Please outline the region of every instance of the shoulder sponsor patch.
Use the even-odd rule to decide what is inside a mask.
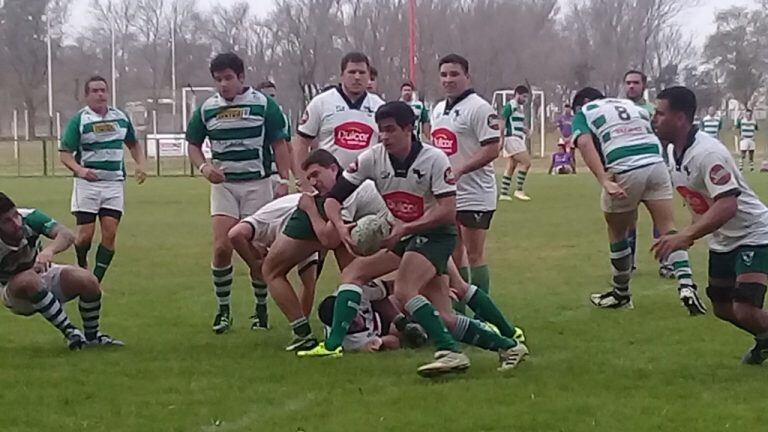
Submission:
[[[456,181],[451,167],[447,167],[444,173],[444,180],[447,184],[451,185],[455,185]]]
[[[348,172],[352,173],[356,173],[358,170],[358,160],[357,158],[351,163],[350,163],[346,169]]]
[[[299,122],[300,125],[303,125],[307,123],[309,119],[309,115],[307,111],[305,110],[300,119]]]
[[[496,113],[492,113],[488,115],[487,120],[487,124],[491,129],[495,130],[499,130],[500,126],[499,125],[499,118],[497,114]]]
[[[718,186],[722,186],[726,184],[731,180],[732,176],[730,172],[721,164],[716,164],[710,168],[709,173],[709,179],[713,184]]]

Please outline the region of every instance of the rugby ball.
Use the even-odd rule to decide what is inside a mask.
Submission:
[[[382,241],[390,234],[390,226],[388,222],[385,218],[374,215],[369,215],[361,217],[352,229],[351,234],[352,239],[355,244],[355,250],[359,255],[366,256],[372,255],[380,250]]]

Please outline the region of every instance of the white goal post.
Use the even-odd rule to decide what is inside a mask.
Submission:
[[[546,101],[544,91],[537,89],[531,89],[531,98],[529,102],[530,106],[530,111],[527,119],[529,123],[531,132],[535,130],[534,125],[534,120],[537,116],[536,109],[538,105],[539,149],[539,157],[545,157],[546,145]],[[500,90],[493,93],[492,104],[500,109],[507,103],[514,98],[514,90]],[[530,135],[531,145],[530,149],[532,154],[535,147],[533,140],[533,136]]]

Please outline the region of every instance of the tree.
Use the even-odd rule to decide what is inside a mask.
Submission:
[[[708,37],[705,47],[705,53],[707,60],[711,62],[719,73],[723,75],[725,88],[731,95],[747,107],[752,98],[764,83],[768,69],[768,14],[765,9],[759,9],[749,10],[743,7],[732,7],[717,13],[716,22],[717,28],[714,34]]]

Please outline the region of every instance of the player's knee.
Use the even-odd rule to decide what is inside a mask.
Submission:
[[[341,276],[341,280],[345,283],[361,285],[367,282],[365,276],[365,272],[362,266],[358,265],[354,262],[343,270]]]
[[[219,263],[226,263],[231,262],[232,252],[232,246],[227,237],[225,241],[218,241],[214,243],[213,248],[213,258],[214,262]]]
[[[228,233],[228,238],[233,247],[237,248],[250,240],[250,237],[252,233],[252,229],[250,225],[241,223],[232,228]]]
[[[755,308],[762,309],[767,288],[765,284],[759,283],[750,282],[746,283],[738,283],[733,291],[734,311],[738,317],[739,313],[745,310],[751,310]]]
[[[17,298],[23,298],[27,299],[30,298],[41,290],[43,286],[42,280],[39,275],[32,270],[27,270],[16,275],[11,278],[8,285],[9,294]]]

